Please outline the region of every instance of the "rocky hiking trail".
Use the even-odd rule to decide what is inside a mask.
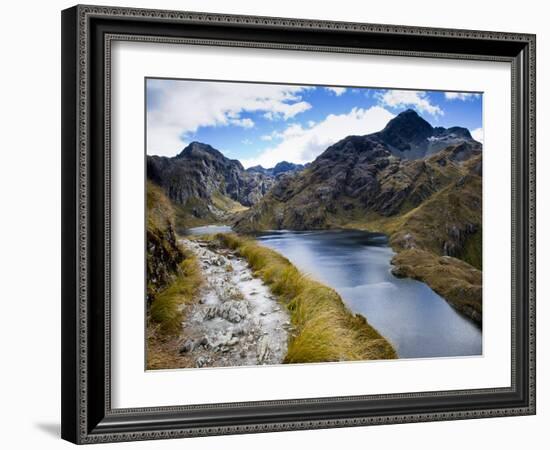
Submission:
[[[273,364],[282,363],[287,351],[287,341],[291,326],[288,313],[262,281],[254,276],[246,260],[229,249],[218,247],[213,241],[181,239],[181,243],[195,254],[198,258],[204,280],[203,286],[198,294],[198,301],[188,306],[182,326],[182,344],[179,351],[181,355],[188,358],[187,367],[218,367]]]

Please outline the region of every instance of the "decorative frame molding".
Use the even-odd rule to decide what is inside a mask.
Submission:
[[[62,437],[76,443],[90,443],[322,428],[535,414],[535,35],[524,34],[310,20],[91,6],[75,6],[62,13],[63,128],[62,133],[63,239],[62,290]],[[512,336],[512,386],[507,388],[277,401],[112,410],[110,399],[110,84],[111,43],[117,40],[258,48],[496,61],[509,62],[512,66]],[[226,418],[228,411],[236,413],[232,419]],[[445,398],[454,401],[445,407]],[[397,404],[393,409],[386,404]]]

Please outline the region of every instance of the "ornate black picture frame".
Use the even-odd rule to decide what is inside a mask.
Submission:
[[[62,438],[79,444],[90,443],[322,428],[535,414],[535,35],[524,34],[244,16],[90,6],[75,6],[62,13]],[[512,315],[512,386],[504,388],[286,400],[205,405],[116,409],[111,408],[110,299],[110,55],[111,43],[118,40],[283,49],[510,62],[512,69]]]

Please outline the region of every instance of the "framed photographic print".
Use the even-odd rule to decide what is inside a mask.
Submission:
[[[62,12],[62,185],[63,189],[62,372],[62,437],[76,443],[87,443],[535,414],[535,35],[89,6],[76,6]]]

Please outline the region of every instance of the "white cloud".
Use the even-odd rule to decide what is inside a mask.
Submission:
[[[246,138],[242,140],[241,139],[241,143],[245,145],[249,145],[253,143],[252,142],[250,139]]]
[[[476,128],[478,129],[470,130],[470,132],[471,134],[474,139],[479,142],[484,143],[484,135],[483,128]]]
[[[148,125],[147,130],[147,153],[162,156],[174,156],[187,146],[189,142],[181,137],[181,130],[179,126],[171,124],[157,124],[154,126]]]
[[[298,124],[289,125],[280,135],[283,140],[275,146],[264,151],[257,157],[241,161],[245,168],[260,164],[265,167],[272,167],[277,163],[284,160],[295,163],[304,163],[312,161],[330,145],[349,135],[366,135],[381,130],[395,115],[380,106],[375,106],[368,109],[354,108],[346,114],[335,115],[331,114],[310,128],[305,128]]]
[[[340,87],[325,87],[325,89],[333,93],[337,96],[339,96],[345,93],[346,92],[346,88]]]
[[[247,112],[262,112],[268,115],[271,120],[287,120],[310,108],[310,104],[302,100],[301,93],[310,88],[302,86],[272,85],[187,81],[182,80],[148,80],[148,89],[151,96],[147,113],[147,154],[172,156],[178,153],[184,146],[185,135],[205,126],[226,126],[231,125],[249,128],[254,126],[253,120],[241,115]]]
[[[280,120],[282,119],[287,120],[302,112],[304,112],[311,108],[311,104],[301,101],[293,104],[281,103],[272,106],[272,109],[264,114],[264,117],[269,120]]]
[[[432,104],[426,92],[421,91],[401,90],[387,90],[377,95],[377,98],[381,106],[387,106],[393,108],[401,108],[413,106],[421,112],[427,113],[433,116],[444,115],[443,111],[439,106]]]
[[[251,128],[254,126],[254,122],[249,118],[245,118],[241,119],[231,119],[230,122],[233,125],[239,126],[245,128]]]
[[[462,101],[471,100],[475,98],[479,97],[480,94],[475,93],[453,92],[445,92],[445,98],[448,100],[460,100]]]
[[[276,130],[269,134],[260,136],[260,139],[264,141],[270,141],[282,138],[284,134]]]

